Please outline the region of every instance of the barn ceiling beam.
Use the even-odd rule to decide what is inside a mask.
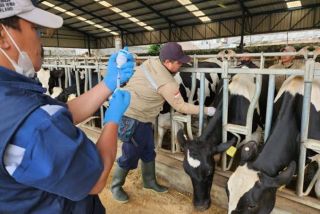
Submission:
[[[62,25],[65,27],[73,31],[78,32],[85,35],[89,37],[91,37],[95,39],[97,39],[97,37],[93,36],[95,35],[89,34],[86,32],[70,26],[68,25]]]
[[[156,14],[163,19],[166,20],[167,23],[171,25],[173,25],[179,27],[179,25],[178,24],[171,20],[167,17],[162,14],[156,10],[151,6],[148,6],[150,5],[146,3],[142,0],[136,0],[145,7],[152,11],[152,12]],[[144,21],[143,19],[142,21]]]
[[[289,21],[291,25],[284,28],[286,29],[277,29],[274,27],[279,25],[279,21],[281,22],[285,19],[293,19],[293,17],[289,15],[296,11],[280,10],[279,9],[278,13],[283,13],[281,19],[272,19],[273,16],[271,16],[264,14],[256,13],[258,14],[252,14],[251,19],[258,19],[258,24],[254,24],[251,34],[261,33],[276,32],[287,30],[292,26],[296,25],[297,21]],[[210,36],[204,35],[199,35],[205,38],[196,38],[199,39],[205,39],[226,37],[233,36],[240,36],[242,32],[232,32],[235,30],[230,30],[223,21],[232,20],[236,23],[241,23],[242,16],[240,15],[236,17],[213,20],[211,23],[201,24],[209,29]],[[183,32],[184,36],[181,41],[187,41],[193,38],[192,34],[198,32],[190,32],[189,35],[185,35],[188,30],[184,27],[194,26],[191,23],[190,25],[186,25],[176,28],[172,28],[172,32],[167,28],[158,29],[155,33],[158,32],[161,36],[164,32],[168,32],[167,37],[163,36],[157,41],[155,40],[151,43],[162,43],[167,42],[172,35],[173,40],[180,37],[179,33],[175,34],[174,32]],[[261,25],[264,23],[267,18],[271,19],[270,23],[275,23],[270,26],[267,31],[261,29]],[[304,16],[304,20],[305,19],[312,15],[311,13],[315,14],[317,10],[314,9],[306,11],[307,15]],[[298,28],[301,29],[309,29],[316,28],[320,24],[317,20],[313,22],[313,26],[306,28]],[[221,34],[220,27],[227,31],[227,34]],[[219,24],[219,27],[214,27],[210,25],[215,24],[213,23]],[[129,37],[132,38],[132,34],[128,34]],[[299,18],[298,22],[303,22]],[[242,34],[247,35],[247,33],[245,32]],[[308,6],[311,8],[313,6]],[[133,45],[129,43],[128,45]]]
[[[87,33],[91,31],[83,31],[79,30],[79,27],[72,27],[71,25],[80,23],[77,21],[66,24],[65,20],[66,21],[73,18],[75,17],[71,17],[69,18],[64,18],[64,22],[63,26],[65,26],[75,31],[86,35],[95,38],[93,39],[97,39],[99,36],[99,34],[104,34],[107,32],[91,33]],[[60,16],[65,13],[61,12],[57,12],[59,13],[55,13],[56,15]],[[57,4],[57,6],[62,7],[62,5],[65,3],[59,3],[61,4]],[[90,25],[83,22],[84,25],[82,26],[90,26]],[[81,16],[86,13],[80,13],[82,14],[76,14],[80,16]],[[93,3],[89,3],[83,6],[91,5]],[[40,0],[39,3],[43,2],[45,0]],[[102,22],[96,24],[101,24],[105,22],[101,21]]]
[[[284,12],[288,12],[288,10],[286,9],[277,9],[277,10],[261,12],[253,13],[251,13],[251,16],[262,15],[268,15],[270,14]],[[232,19],[241,18],[242,16],[243,15],[240,15],[232,17],[217,19],[212,19],[212,22],[220,21],[224,20],[228,20]],[[207,16],[215,15],[219,15],[230,12],[235,12],[239,10],[231,10],[229,11],[222,12],[216,13],[208,13]],[[320,6],[319,4],[313,4],[306,6],[302,7],[302,9],[315,8],[319,8]],[[181,20],[190,20],[185,18],[183,19],[176,19],[175,21],[177,22]],[[145,21],[151,21],[156,19],[154,18],[150,19],[146,19]],[[174,15],[181,15],[184,13],[178,13]],[[189,26],[190,24],[186,25],[181,25],[182,27],[185,26]],[[193,17],[189,19],[191,20],[194,19]],[[291,10],[290,11],[290,12],[293,11],[295,10]],[[296,9],[296,10],[300,10],[301,9]]]
[[[269,15],[275,13],[288,12],[288,10],[286,9],[280,9],[273,11],[269,11],[262,13],[251,13],[252,16],[267,15]],[[242,18],[242,15],[237,15],[239,16],[230,17],[226,18],[212,19],[212,22],[210,23],[218,22],[222,21],[235,19]],[[311,8],[320,7],[319,4],[314,4],[306,6],[305,5],[304,9]],[[191,26],[195,24],[189,24],[187,25],[181,25],[181,27]],[[161,30],[166,29],[168,28],[160,28],[156,30]],[[289,12],[291,13],[295,10],[291,10]]]
[[[109,21],[102,17],[96,15],[88,11],[87,11],[76,5],[70,1],[62,0],[57,0],[68,5],[72,7],[77,9],[86,14],[88,14],[93,17],[99,20],[107,23],[114,27],[119,31],[122,31],[130,33],[130,31],[129,31],[125,29],[124,29],[118,25],[115,24]]]
[[[215,12],[207,13],[208,12],[204,13],[208,16],[218,15],[228,13],[234,12],[238,12],[240,10],[238,9],[234,9],[232,10],[226,11],[226,10],[219,12]],[[189,20],[196,19],[196,17],[193,17],[193,16],[188,19],[184,18],[174,20],[176,21],[174,22],[178,22],[184,20]],[[150,19],[145,19],[143,20],[147,22],[149,21],[153,21],[159,19],[157,18],[148,18]],[[182,15],[186,13],[184,10],[183,12],[173,14],[175,15],[173,16],[177,16]],[[153,13],[149,13],[139,14],[139,16],[147,15],[145,16],[147,16]],[[220,8],[220,6],[213,6],[215,7],[210,7],[210,11],[215,8]],[[164,12],[170,9],[162,9],[164,10],[159,10],[159,12]],[[113,21],[118,21],[121,19],[117,19]],[[204,9],[200,9],[203,11],[204,11]],[[200,23],[200,20],[199,21]]]
[[[263,7],[274,6],[281,4],[282,5],[286,3],[283,1],[278,1],[276,2],[270,2],[262,4],[261,4],[254,6],[250,6],[250,9],[263,8]]]
[[[262,5],[252,6],[248,8],[247,9],[247,10],[252,9],[270,6],[274,6],[279,4],[283,4],[285,2],[282,2],[278,1],[280,2],[275,2],[263,4]],[[288,11],[288,9],[284,8],[286,9],[281,9],[269,11],[255,13],[251,13],[250,11],[250,16],[254,15],[265,14],[271,14],[277,12],[281,12]],[[226,13],[230,13],[238,11],[238,9],[234,9],[234,10],[225,11],[216,13],[218,12],[206,13],[207,17],[208,16],[218,15]],[[312,5],[303,6],[302,9],[310,8],[319,7],[319,4],[310,4]],[[151,18],[149,19],[144,19],[146,22],[155,20],[158,18]],[[173,15],[178,16],[183,14],[186,12],[182,12],[180,13],[176,13]],[[147,15],[150,15],[151,13],[147,12],[149,13],[139,14],[139,16]],[[161,13],[169,9],[165,9],[161,10],[159,10],[157,11]],[[175,22],[179,22],[181,20],[186,20],[184,17],[183,19],[179,19],[175,20]],[[215,8],[219,8],[221,6],[210,7],[211,10]],[[197,4],[206,1],[200,1],[198,2],[194,2]],[[230,4],[225,4],[227,5],[225,6],[235,4],[233,3],[228,3]],[[121,19],[116,19],[112,21],[118,21]],[[194,19],[194,17],[189,18],[192,19]],[[232,19],[233,17],[229,18]],[[301,8],[297,9],[298,10]],[[241,0],[237,0],[239,1]]]
[[[155,10],[154,8],[154,6],[162,4],[169,1],[166,0],[155,3],[151,4],[146,4],[150,7]],[[170,19],[169,18],[170,22],[168,21],[166,19],[166,23],[171,23],[169,22],[173,23],[173,25],[171,25],[169,24],[169,27],[179,26],[181,26],[177,24],[177,21],[174,21]],[[129,13],[136,10],[137,9],[141,8],[140,6],[138,7],[132,8],[129,10],[125,10],[125,12]],[[115,6],[121,6],[131,2],[132,1],[128,1],[117,4],[113,5]],[[156,10],[156,11],[164,17],[166,16],[161,13],[170,9],[164,9],[162,10]],[[151,11],[153,12],[142,13],[144,14],[139,14],[139,17],[142,16],[153,14],[155,12]],[[159,18],[153,18],[149,19],[146,19],[140,20],[144,22],[156,20]],[[207,1],[205,0],[198,0],[200,1],[196,1],[193,3],[198,4],[204,3]],[[218,13],[214,13],[208,14],[208,16],[213,15],[218,15],[226,12],[220,12]],[[119,18],[111,20],[111,22],[116,22],[121,20],[124,18]],[[228,6],[233,5],[236,3],[226,3],[225,6]],[[91,11],[93,13],[101,11],[101,9],[99,9]],[[222,6],[217,6],[219,5],[209,8],[211,9],[215,8],[219,8]],[[186,13],[184,12],[175,14],[176,15],[181,15]],[[226,11],[229,12],[234,12],[238,11],[238,9],[236,10]],[[126,28],[129,29],[134,29],[137,27],[133,27],[131,28]],[[72,18],[71,16],[70,18],[64,19],[67,20],[68,20]],[[79,15],[83,15],[86,13],[81,13],[83,14],[79,14]],[[190,19],[194,19],[194,17],[190,18]],[[86,4],[85,6],[88,5],[90,4]],[[180,21],[181,19],[177,20]],[[102,23],[97,23],[99,24],[103,23],[101,22]]]
[[[140,16],[147,16],[152,14],[154,13],[147,12],[146,13],[142,13],[138,15]],[[156,10],[160,13],[163,14],[163,12],[173,9],[171,8],[167,8],[169,9]],[[190,11],[188,11],[187,10],[180,13],[175,13],[174,16],[182,15]],[[159,18],[151,18],[149,19],[145,19],[141,21],[152,21],[157,19]],[[196,4],[204,3],[208,0],[200,0],[202,1],[193,2]],[[126,10],[127,13],[130,13],[130,11],[133,11],[140,8],[138,7],[130,10]],[[220,8],[220,6],[216,5],[217,6],[210,7],[210,10],[217,8]],[[211,13],[206,13],[207,16],[218,14],[213,12]],[[226,3],[225,6],[228,6],[234,4],[236,3]],[[148,4],[152,6],[152,7],[156,5],[157,5],[161,4],[159,3],[155,4]],[[122,19],[120,18],[118,19],[111,20],[114,21],[118,21]],[[203,11],[206,9],[202,8],[198,8]],[[197,17],[193,17],[193,15],[191,19],[195,19]],[[236,10],[232,10],[234,11],[238,11],[238,9]],[[176,24],[178,20],[175,20]],[[184,19],[179,19],[182,20],[186,20]],[[165,1],[163,2],[167,2],[169,1]],[[220,11],[219,15],[221,13]]]
[[[130,12],[135,11],[137,11],[135,10],[142,8],[139,6],[137,7],[131,8],[128,10],[124,10],[124,12],[126,12],[130,14]],[[118,4],[114,4],[115,7],[118,7],[126,4],[132,2],[132,0],[129,1],[125,2],[123,2]],[[155,5],[156,5],[167,2],[169,0],[163,0],[163,1],[151,4],[147,4],[152,7]],[[90,11],[93,13],[99,12],[103,10],[105,10],[105,8],[99,8],[95,10]],[[117,21],[121,19],[113,19],[115,20],[110,20],[113,21]],[[80,13],[82,14],[78,14],[81,15],[85,15],[85,13]],[[87,4],[83,6],[86,6],[90,4],[93,4],[91,3]],[[147,12],[149,13],[147,14],[153,14],[151,13]],[[70,19],[69,17],[68,19]],[[140,17],[140,14],[139,15]]]

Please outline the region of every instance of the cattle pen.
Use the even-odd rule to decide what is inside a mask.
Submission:
[[[58,213],[98,214],[320,214],[320,0],[66,0],[0,0],[0,156],[0,214]]]
[[[180,72],[191,72],[193,87],[190,94],[194,94],[195,86],[195,77],[196,73],[200,74],[200,103],[199,126],[196,134],[192,133],[191,126],[192,121],[190,115],[176,115],[172,110],[171,115],[172,122],[171,130],[170,149],[157,148],[157,171],[158,175],[168,181],[171,186],[183,192],[192,192],[192,186],[188,177],[184,172],[182,166],[183,154],[175,136],[176,130],[175,122],[179,121],[185,123],[188,136],[195,137],[200,136],[204,128],[204,78],[205,73],[220,73],[224,83],[223,92],[223,142],[227,142],[227,133],[230,132],[236,135],[241,134],[245,136],[245,141],[251,141],[253,112],[257,104],[261,89],[262,79],[262,75],[268,75],[269,79],[266,118],[263,142],[266,142],[271,130],[273,104],[275,89],[275,77],[278,75],[296,75],[304,77],[304,90],[303,107],[301,125],[301,147],[299,167],[298,180],[295,191],[283,188],[277,193],[276,211],[280,212],[299,213],[317,213],[320,209],[319,199],[308,196],[317,179],[319,178],[320,168],[315,174],[311,182],[308,187],[303,187],[304,179],[304,168],[307,150],[313,150],[320,154],[320,142],[313,139],[308,139],[308,133],[309,113],[311,98],[311,90],[313,78],[320,75],[320,68],[315,61],[320,52],[319,48],[312,52],[306,50],[292,53],[262,53],[236,54],[232,52],[224,51],[217,55],[193,55],[193,68],[185,68]],[[248,110],[246,126],[241,126],[228,123],[228,87],[230,75],[239,73],[246,74],[254,74],[256,79],[256,86],[253,98]],[[98,73],[99,82],[101,81],[107,58],[46,58],[43,67],[49,69],[62,69],[65,73],[66,78],[64,84],[60,79],[60,85],[71,86],[70,71],[75,71],[77,91],[77,95],[80,95],[79,76],[80,69],[85,71],[85,85],[86,90],[92,88],[91,77],[92,79],[92,71]],[[225,208],[227,207],[227,197],[225,191],[226,183],[231,174],[229,170],[233,160],[228,158],[224,152],[221,161],[215,173],[212,194],[213,203]],[[286,55],[300,56],[305,64],[305,69],[266,69],[264,63],[266,58],[281,56]],[[259,61],[260,68],[235,68],[236,59],[243,56],[249,56],[255,58]],[[198,61],[209,58],[220,59],[221,68],[198,68]],[[79,125],[85,132],[96,140],[95,136],[99,132],[99,128],[91,126],[90,120]],[[100,118],[103,118],[103,107],[101,107],[100,114]],[[138,59],[144,60],[149,57],[139,57]],[[158,134],[155,131],[155,140]],[[154,129],[157,130],[157,122]]]

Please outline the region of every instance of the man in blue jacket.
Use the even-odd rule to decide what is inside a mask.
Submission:
[[[97,195],[104,187],[116,156],[118,123],[130,102],[130,94],[122,90],[114,91],[116,87],[118,69],[116,65],[116,54],[111,57],[108,64],[108,73],[103,81],[86,93],[71,101],[65,105],[44,94],[45,89],[33,78],[41,66],[41,44],[38,32],[38,26],[53,28],[58,28],[62,26],[63,22],[62,18],[35,7],[30,0],[8,0],[0,2],[0,143],[0,213],[106,213]],[[103,131],[96,145],[91,142],[83,132],[74,125],[83,121],[94,113],[113,92],[113,97],[105,114]],[[132,54],[127,54],[128,61],[120,68],[121,78],[121,83],[126,83],[132,74],[134,64]]]

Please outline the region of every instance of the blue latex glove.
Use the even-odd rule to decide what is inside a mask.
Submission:
[[[131,96],[129,92],[125,90],[117,90],[113,93],[112,98],[109,102],[109,106],[105,113],[104,122],[104,124],[109,122],[113,122],[117,124],[119,124],[120,121],[123,115],[128,107],[130,103]]]
[[[113,92],[116,88],[117,80],[118,70],[120,70],[120,83],[121,85],[127,82],[133,74],[133,70],[135,63],[134,57],[131,53],[127,52],[126,54],[127,60],[127,62],[120,67],[122,68],[117,68],[116,58],[118,53],[116,53],[112,54],[110,58],[108,63],[107,74],[103,80],[106,86]],[[124,50],[128,51],[128,47],[125,47]]]

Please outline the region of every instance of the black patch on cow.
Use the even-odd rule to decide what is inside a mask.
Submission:
[[[50,94],[54,93],[53,92],[53,88],[55,87],[59,87],[59,78],[61,79],[62,87],[63,89],[64,84],[63,84],[65,80],[65,70],[61,68],[55,69],[57,68],[52,68],[54,69],[50,70],[50,75],[48,83],[49,89],[48,89]]]
[[[252,189],[251,189],[242,196],[239,201],[237,205],[236,209],[231,212],[233,214],[240,213],[261,214],[266,214],[271,212],[272,211],[275,204],[276,194],[275,196],[276,190],[276,188],[267,188],[259,181],[257,181]]]
[[[279,104],[281,107],[279,111],[274,113],[278,115],[277,116],[273,127],[265,145],[262,151],[256,160],[253,164],[254,168],[267,174],[270,176],[275,176],[278,172],[289,164],[293,160],[297,161],[299,152],[299,143],[297,138],[299,134],[300,130],[300,124],[297,120],[296,115],[297,100],[298,101],[297,97],[302,95],[298,95],[292,96],[289,92],[285,92],[283,95],[275,104],[276,108]]]
[[[260,119],[260,124],[258,124],[262,127],[264,127],[266,116],[266,109],[267,105],[268,91],[269,78],[268,75],[262,75],[262,83],[261,92],[259,97],[259,101]],[[274,96],[274,98],[277,92],[275,91]]]
[[[253,68],[257,68],[259,67],[250,60],[243,60],[240,62],[241,63],[237,65],[237,67],[241,67],[239,68],[246,66],[244,67]]]

